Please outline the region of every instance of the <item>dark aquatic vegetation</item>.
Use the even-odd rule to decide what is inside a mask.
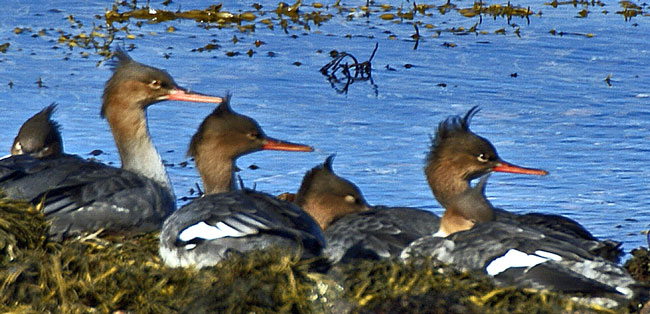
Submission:
[[[337,313],[335,309],[346,308],[355,313],[363,313],[430,312],[475,313],[534,312],[565,312],[598,313],[600,309],[584,307],[552,292],[536,292],[509,287],[499,289],[487,277],[458,271],[438,263],[397,263],[387,260],[375,262],[365,261],[340,267],[341,278],[337,280],[310,272],[308,263],[278,249],[236,256],[216,266],[197,271],[190,269],[171,269],[164,266],[157,254],[158,244],[157,233],[133,237],[88,237],[66,241],[63,245],[48,243],[44,236],[47,225],[44,215],[28,203],[0,200],[0,312],[77,312],[114,312],[163,313],[191,311],[196,312],[256,312]],[[645,256],[646,264],[639,264],[640,271],[648,263],[647,252],[639,252],[638,256]]]
[[[632,258],[625,262],[624,266],[633,277],[637,280],[641,282],[648,283],[650,282],[650,250],[644,247],[640,247],[631,251]]]
[[[351,54],[344,52],[332,52],[334,59],[320,69],[320,72],[327,77],[332,87],[339,93],[343,93],[347,94],[349,86],[356,81],[370,81],[371,86],[372,85],[376,95],[378,94],[377,87],[372,78],[372,66],[371,62],[378,48],[378,43],[377,43],[371,55],[367,61],[359,63],[356,57]],[[351,59],[352,63],[343,62],[347,59]],[[342,78],[337,77],[337,73],[343,76]]]
[[[372,202],[421,207],[438,213],[424,184],[413,184],[421,174],[423,151],[432,120],[480,104],[492,112],[482,130],[512,155],[555,171],[540,184],[524,184],[521,180],[497,177],[490,196],[508,200],[508,208],[524,213],[559,208],[598,234],[624,242],[626,252],[647,243],[637,231],[648,228],[643,220],[629,222],[622,217],[646,217],[648,200],[647,183],[648,101],[646,31],[649,7],[640,1],[614,1],[604,6],[597,0],[562,1],[556,6],[529,1],[532,16],[513,16],[508,26],[506,16],[472,13],[474,0],[379,4],[375,1],[302,3],[292,12],[277,14],[280,1],[229,1],[220,8],[224,23],[182,18],[163,22],[166,12],[208,11],[211,4],[199,1],[120,1],[76,1],[74,5],[60,0],[51,2],[26,1],[5,4],[1,44],[9,44],[0,59],[0,117],[0,124],[16,130],[27,116],[52,100],[60,103],[60,117],[71,152],[87,152],[99,148],[106,163],[120,163],[106,124],[98,118],[99,82],[104,81],[108,72],[94,68],[109,54],[104,45],[116,41],[137,55],[180,75],[178,80],[200,90],[222,92],[228,89],[245,95],[243,110],[283,134],[294,133],[320,150],[312,156],[290,158],[267,156],[242,160],[242,165],[259,164],[255,173],[245,166],[240,173],[249,185],[273,194],[295,189],[302,173],[332,152],[341,153],[341,172],[358,182]],[[329,283],[316,279],[286,257],[275,258],[252,256],[231,260],[202,272],[168,269],[159,262],[156,234],[135,238],[74,240],[63,245],[42,243],[40,225],[18,228],[1,222],[0,245],[13,242],[14,262],[0,265],[0,312],[21,311],[46,312],[181,312],[185,309],[225,312],[236,307],[244,312],[262,312],[261,307],[278,312],[328,313],[330,303],[309,308],[302,303],[319,298],[306,291],[320,291]],[[559,296],[508,288],[494,289],[487,280],[427,264],[420,268],[384,261],[352,265],[344,273],[346,285],[336,293],[316,300],[343,300],[360,312],[394,313],[397,309],[450,312],[474,309],[478,312],[580,312],[578,307],[557,303]],[[182,152],[207,106],[181,106],[170,103],[155,107],[149,116],[166,165],[189,161]],[[341,49],[364,61],[377,41],[383,50],[373,58],[372,80],[383,87],[378,98],[361,82],[349,88],[347,94],[337,94],[316,70],[331,60],[320,52]],[[196,196],[198,176],[191,161],[187,167],[168,168],[178,196]],[[106,23],[115,8],[121,13],[141,10],[127,19]],[[0,135],[6,151],[15,133]],[[497,3],[506,8],[507,0],[482,2],[483,9]],[[419,30],[419,46],[413,51],[414,36]],[[21,241],[20,229],[34,232]],[[602,80],[612,72],[611,88]],[[36,82],[39,76],[48,88],[38,88]],[[297,1],[285,1],[281,13]],[[520,121],[516,127],[502,128],[514,120]],[[576,18],[584,8],[589,12],[584,18]],[[268,170],[274,168],[287,169],[280,174]],[[638,263],[638,270],[647,269],[647,263]],[[284,292],[291,293],[293,301],[286,301]],[[230,59],[225,52],[240,53]]]
[[[555,36],[555,35],[560,36],[570,35],[575,36],[583,36],[589,38],[593,37],[595,35],[592,33],[586,33],[570,32],[558,31],[554,29],[552,29],[548,32],[550,33]]]

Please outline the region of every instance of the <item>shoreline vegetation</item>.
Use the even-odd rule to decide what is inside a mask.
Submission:
[[[392,313],[408,311],[412,313],[593,313],[634,312],[639,309],[634,303],[614,311],[580,304],[567,297],[551,292],[496,286],[485,275],[459,271],[432,261],[405,264],[395,260],[367,261],[339,267],[329,275],[311,272],[309,263],[277,250],[235,256],[215,266],[202,269],[174,269],[164,266],[158,255],[158,232],[129,237],[105,235],[89,235],[56,243],[47,241],[47,222],[38,208],[23,202],[5,199],[0,196],[0,312],[15,313],[177,313],[182,312],[249,313]],[[447,32],[457,35],[501,35],[520,36],[521,28],[517,23],[530,23],[533,17],[542,15],[543,11],[509,4],[475,4],[470,7],[458,7],[451,1],[437,5],[406,3],[400,6],[370,3],[355,7],[347,7],[337,0],[332,6],[316,2],[308,4],[279,2],[276,7],[263,7],[256,3],[248,11],[232,12],[218,4],[202,10],[182,10],[167,0],[155,9],[135,0],[118,2],[95,16],[96,24],[86,25],[70,13],[68,30],[17,26],[12,30],[15,35],[47,39],[46,44],[79,52],[80,57],[87,58],[93,53],[108,59],[115,42],[160,35],[139,29],[143,23],[162,23],[176,19],[194,20],[202,28],[234,28],[243,33],[254,33],[257,27],[281,31],[308,32],[339,14],[350,20],[371,18],[380,21],[412,24],[413,30],[411,37],[399,38],[390,32],[385,35],[392,39],[412,41],[416,50],[418,42]],[[546,11],[561,5],[575,6],[577,19],[596,14],[617,14],[627,21],[649,16],[650,7],[622,1],[606,6],[600,1],[553,1],[544,4]],[[647,248],[641,247],[630,252],[632,256],[624,265],[634,278],[645,284],[650,284],[650,254]],[[434,25],[427,19],[434,11],[444,15],[453,12],[476,22],[473,26]],[[226,56],[251,55],[265,42],[256,40],[233,51],[223,51]],[[548,32],[556,36],[575,36],[594,37],[592,33],[572,33],[553,28]],[[191,51],[197,53],[225,48],[206,40],[206,44]],[[501,25],[482,26],[483,22],[494,19],[508,20]],[[0,54],[15,48],[8,42],[0,42]],[[170,34],[176,31],[170,24],[165,31]],[[454,42],[445,42],[446,47],[455,47]],[[124,45],[135,45],[132,40]]]
[[[277,249],[232,257],[218,265],[200,270],[165,267],[158,256],[158,232],[128,237],[93,234],[59,243],[46,240],[47,223],[39,209],[27,203],[1,198],[0,206],[0,312],[35,313],[53,312],[76,313],[102,312],[107,313],[176,313],[180,312],[259,313],[391,313],[407,311],[411,313],[475,313],[538,312],[555,313],[594,313],[633,312],[638,309],[634,303],[612,311],[575,302],[572,296],[563,296],[552,292],[495,286],[486,275],[459,271],[432,261],[421,263],[403,263],[395,260],[367,261],[337,267],[327,275],[310,271],[310,261],[302,261]],[[647,283],[650,267],[647,248],[638,248],[626,265],[636,279]]]

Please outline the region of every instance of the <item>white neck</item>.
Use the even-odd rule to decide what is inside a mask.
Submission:
[[[111,128],[120,156],[122,163],[122,168],[140,174],[153,180],[169,190],[173,194],[172,187],[161,157],[155,147],[149,134],[146,114],[144,110],[123,110],[119,112],[111,108],[106,111],[106,117]]]
[[[161,157],[147,133],[147,137],[129,142],[124,145],[124,150],[120,152],[122,163],[122,168],[145,176],[153,180],[171,191],[172,190],[170,181]]]

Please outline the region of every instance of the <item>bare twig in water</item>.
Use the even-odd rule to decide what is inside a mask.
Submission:
[[[378,48],[378,43],[377,43],[369,59],[366,61],[359,63],[355,56],[345,52],[338,53],[334,59],[320,69],[320,72],[327,77],[332,87],[339,93],[347,93],[350,84],[354,83],[356,81],[370,81],[377,96],[377,86],[375,85],[371,75],[372,67],[371,62]],[[344,62],[351,59],[352,63]],[[339,79],[338,75],[336,74],[344,76]]]
[[[415,40],[415,42],[413,50],[417,50],[419,44],[420,36],[419,30],[416,24],[413,24],[415,31],[415,35],[414,33],[411,37]]]
[[[240,190],[245,191],[247,190],[252,191],[256,191],[256,183],[253,183],[253,185],[252,189],[247,189],[245,185],[243,180],[240,175],[237,175],[237,179],[239,183],[240,189]]]
[[[240,175],[237,175],[237,179],[239,183],[240,187],[241,190],[245,190],[246,189],[243,180]]]
[[[204,195],[204,193],[201,188],[199,184],[195,182],[195,184],[197,191],[198,196],[200,197]]]
[[[198,182],[195,182],[195,186],[196,190],[195,192],[194,188],[190,188],[189,192],[190,196],[184,196],[179,198],[179,200],[185,202],[185,201],[189,201],[202,197],[204,194]]]

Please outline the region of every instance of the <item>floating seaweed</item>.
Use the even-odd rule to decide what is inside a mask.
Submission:
[[[372,78],[372,67],[371,62],[378,48],[378,43],[377,43],[371,55],[367,61],[359,63],[356,57],[346,52],[338,52],[334,51],[330,54],[335,58],[319,70],[325,76],[326,76],[332,87],[339,93],[343,93],[347,94],[348,89],[351,84],[357,81],[369,81],[371,85],[372,85],[376,95],[378,94],[377,87]],[[343,62],[347,60],[351,60],[351,63]],[[336,75],[342,75],[342,78]]]
[[[621,15],[624,17],[625,21],[629,21],[634,17],[635,17],[639,15],[646,14],[641,6],[636,4],[629,1],[619,1],[620,4],[622,8],[622,10],[616,12],[616,13]]]
[[[601,6],[599,7],[605,6],[605,3],[604,3],[599,0],[573,0],[561,1],[553,0],[552,2],[548,3],[544,3],[544,5],[548,5],[553,7],[556,8],[561,5],[571,5],[575,7],[579,5],[584,6]]]
[[[650,13],[648,13],[649,5],[645,3],[637,4],[626,0],[618,1],[622,9],[615,13],[623,16],[625,21],[630,21],[633,17],[642,16],[650,16]],[[584,8],[578,12],[578,17],[584,18],[588,16],[589,11],[588,7],[606,7],[605,3],[599,0],[577,0],[559,1],[555,0],[544,4],[555,8],[562,5],[570,5],[575,7],[580,6]],[[607,14],[608,10],[603,10],[602,13]]]
[[[414,40],[416,50],[421,41],[426,40],[428,33],[433,32],[435,38],[443,32],[459,35],[473,34],[478,35],[500,34],[505,35],[512,33],[519,37],[524,30],[513,22],[512,18],[523,18],[529,25],[531,15],[541,15],[541,11],[537,12],[528,7],[520,7],[507,2],[503,4],[474,1],[471,6],[464,7],[449,1],[440,5],[416,3],[399,5],[381,4],[367,0],[363,5],[349,6],[338,1],[333,4],[312,3],[308,5],[298,1],[292,4],[278,2],[277,6],[265,7],[256,3],[251,5],[250,10],[231,11],[221,3],[208,6],[204,9],[185,10],[170,10],[168,0],[159,7],[147,2],[139,5],[137,0],[116,2],[111,8],[94,17],[104,21],[98,25],[85,25],[76,17],[72,15],[67,16],[71,30],[53,29],[33,30],[29,28],[16,27],[13,32],[18,35],[26,33],[32,36],[53,40],[59,45],[71,50],[75,49],[94,50],[95,54],[103,56],[105,61],[110,55],[110,48],[114,40],[134,39],[147,36],[154,36],[161,32],[175,32],[175,27],[170,25],[164,26],[160,31],[136,32],[145,24],[161,24],[180,19],[196,21],[199,27],[206,29],[219,28],[230,28],[246,33],[254,33],[258,27],[273,29],[279,28],[286,33],[295,32],[308,32],[338,16],[351,20],[362,18],[369,20],[388,21],[393,24],[407,23],[413,25],[415,33],[405,40]],[[579,9],[576,13],[578,17],[587,18],[593,14],[590,8],[603,7],[605,4],[599,0],[572,0],[562,1],[554,0],[543,4],[555,8],[564,5],[571,5]],[[644,3],[635,3],[631,1],[619,1],[620,9],[615,12],[628,21],[635,17],[649,17],[649,6]],[[457,25],[441,28],[430,22],[436,14],[444,15],[454,13],[466,18],[475,20],[474,26],[468,28]],[[507,24],[515,30],[508,33],[504,27],[494,30],[481,28],[485,16],[495,19],[505,19]],[[247,55],[252,57],[256,52],[252,49],[226,52],[226,56]],[[204,47],[195,49],[196,52],[209,51],[213,48],[212,43],[206,43]],[[81,58],[89,58],[90,52],[85,51],[80,53]],[[0,54],[8,47],[0,46]],[[559,32],[561,36],[575,34]],[[574,35],[594,36],[592,33]],[[389,38],[398,39],[392,32]],[[607,14],[607,10],[603,10],[601,14]]]
[[[529,16],[534,14],[534,12],[530,10],[530,7],[525,8],[514,6],[513,7],[509,1],[506,6],[496,4],[486,5],[481,1],[474,2],[473,6],[469,8],[458,9],[459,14],[469,18],[479,15],[479,25],[482,21],[482,16],[485,15],[491,16],[495,19],[498,17],[504,17],[507,19],[507,23],[510,24],[512,17],[521,17],[526,19],[528,24],[530,24]]]
[[[582,33],[572,32],[556,31],[555,29],[551,29],[549,32],[550,34],[560,36],[570,35],[575,36],[583,36],[589,38],[595,37],[593,33]]]

